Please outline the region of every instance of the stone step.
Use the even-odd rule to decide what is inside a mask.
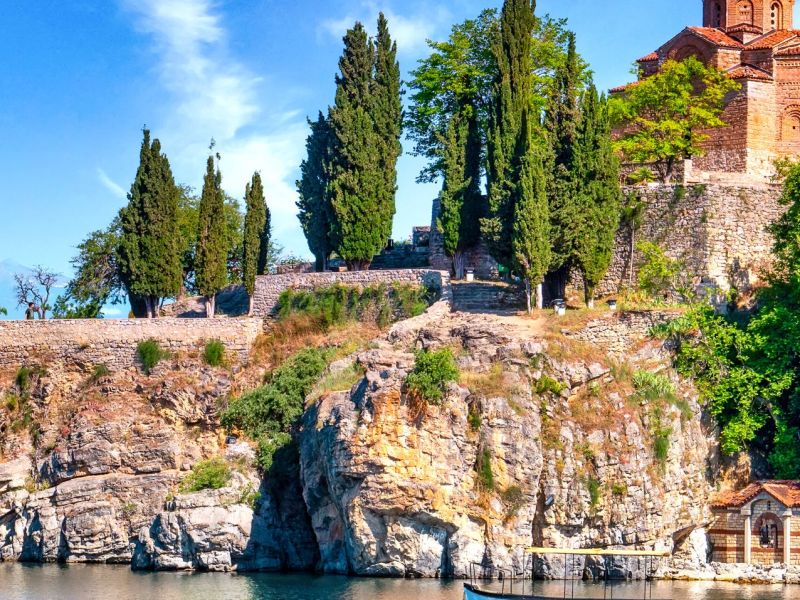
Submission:
[[[519,308],[523,303],[523,297],[520,287],[500,282],[454,282],[452,286],[453,294],[453,304],[455,310],[469,311],[480,310],[492,310],[514,308]]]

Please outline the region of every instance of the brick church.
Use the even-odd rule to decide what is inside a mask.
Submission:
[[[800,30],[792,29],[795,0],[703,0],[703,27],[688,27],[652,53],[638,60],[643,77],[656,73],[665,60],[695,56],[727,73],[742,86],[740,91],[732,93],[722,118],[729,126],[715,130],[706,144],[706,154],[693,160],[687,167],[693,174],[692,179],[700,181],[765,181],[774,173],[773,162],[776,158],[800,153]],[[611,92],[624,91],[624,86]]]

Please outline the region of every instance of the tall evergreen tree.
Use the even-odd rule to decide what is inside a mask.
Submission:
[[[548,277],[548,292],[555,298],[564,298],[570,272],[575,266],[576,245],[581,237],[575,227],[576,220],[580,218],[577,191],[578,185],[575,161],[575,150],[580,120],[579,95],[581,68],[576,50],[574,34],[570,32],[565,62],[556,68],[556,74],[545,112],[545,126],[550,142],[550,177],[548,183],[553,251]]]
[[[120,240],[118,250],[118,262],[121,279],[128,293],[135,315],[156,318],[162,298],[178,295],[181,287],[182,274],[177,217],[179,191],[174,181],[168,159],[161,151],[160,141],[156,139],[151,142],[149,129],[144,129],[140,155],[140,162],[135,179],[128,195],[128,205],[120,211]]]
[[[257,267],[257,274],[262,275],[267,274],[272,263],[276,257],[274,256],[275,250],[272,239],[272,233],[271,212],[268,205],[265,204],[265,215],[264,224],[261,230],[259,242],[259,251]]]
[[[453,115],[448,126],[443,146],[443,155],[442,167],[444,178],[443,187],[440,194],[440,211],[436,225],[443,238],[443,245],[446,255],[453,258],[454,271],[458,279],[463,278],[465,265],[463,258],[465,250],[478,242],[480,235],[480,219],[486,216],[485,198],[482,194],[480,181],[482,150],[477,111],[473,105],[467,103],[461,110]]]
[[[207,317],[214,317],[216,308],[216,295],[227,283],[227,269],[228,241],[224,208],[225,196],[221,188],[221,172],[215,166],[214,156],[208,156],[207,167],[199,208],[198,235],[196,254],[196,285],[201,295],[205,296]]]
[[[253,174],[251,182],[246,185],[245,196],[246,211],[244,225],[244,232],[242,248],[242,262],[243,282],[250,299],[250,312],[252,312],[253,297],[255,289],[255,281],[258,270],[261,245],[261,238],[267,219],[267,208],[260,173],[257,172]]]
[[[532,86],[531,41],[535,23],[534,11],[535,3],[528,0],[506,0],[502,8],[499,34],[493,42],[493,51],[497,66],[497,72],[493,86],[493,95],[488,136],[488,148],[489,217],[483,220],[482,228],[494,257],[501,265],[512,266],[514,252],[512,247],[513,225],[521,188],[520,176],[526,152],[530,148],[529,135],[532,124],[528,118],[532,102]]]
[[[585,300],[588,306],[593,306],[595,288],[605,275],[611,262],[621,214],[622,196],[619,180],[619,164],[613,150],[607,100],[599,96],[594,84],[583,95],[581,103],[581,120],[576,134],[575,163],[576,178],[578,183],[576,196],[578,208],[573,226],[576,230],[575,255],[575,265],[581,273],[584,284]]]
[[[403,117],[400,68],[397,58],[397,46],[391,37],[385,15],[381,12],[378,19],[375,46],[375,65],[371,91],[372,99],[372,112],[379,151],[378,157],[381,174],[378,207],[382,212],[381,225],[385,242],[391,237],[393,219],[396,211],[395,200],[397,185],[397,162],[402,152],[401,140]]]
[[[330,182],[329,169],[331,158],[331,135],[328,121],[320,111],[316,121],[309,120],[311,131],[306,141],[307,158],[301,164],[301,178],[296,182],[299,198],[296,204],[299,210],[298,216],[309,247],[315,258],[317,271],[323,271],[327,269],[329,257],[333,250],[333,241],[331,237],[332,218],[329,191]]]

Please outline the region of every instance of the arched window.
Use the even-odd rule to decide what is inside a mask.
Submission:
[[[783,29],[783,13],[781,4],[778,2],[773,2],[771,6],[771,29],[774,30]]]
[[[739,21],[738,23],[753,24],[753,3],[749,0],[741,0],[737,6]]]
[[[790,107],[783,116],[782,129],[782,140],[788,142],[800,142],[800,107]]]
[[[717,28],[722,28],[722,8],[720,2],[714,2],[712,9],[712,27]]]

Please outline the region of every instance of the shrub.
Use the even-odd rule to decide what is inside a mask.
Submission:
[[[653,298],[673,292],[678,292],[679,283],[678,279],[684,268],[681,261],[667,257],[662,248],[652,242],[643,240],[636,244],[637,249],[643,256],[644,261],[638,272],[638,287]]]
[[[225,365],[225,345],[219,340],[208,340],[205,345],[203,357],[205,363],[210,366],[215,367],[219,367]]]
[[[654,402],[662,400],[674,403],[676,400],[675,388],[672,382],[666,375],[654,373],[643,370],[637,370],[633,375],[632,381],[638,397],[649,402]]]
[[[459,374],[451,348],[444,348],[438,351],[421,350],[415,353],[416,361],[414,367],[406,378],[405,385],[408,394],[431,404],[438,405],[443,401],[448,383],[458,380]]]
[[[33,374],[33,370],[25,366],[22,366],[17,370],[14,381],[16,386],[19,391],[20,395],[25,396],[27,395],[30,389],[30,384]]]
[[[303,413],[306,397],[325,371],[332,351],[315,348],[310,348],[298,352],[272,373],[266,385],[247,393],[232,401],[226,410],[221,414],[221,423],[228,429],[237,428],[259,443],[258,462],[266,472],[271,468],[273,454],[291,441],[290,431]]]
[[[616,496],[623,496],[627,495],[628,490],[627,485],[623,482],[615,482],[611,488],[612,494]]]
[[[589,493],[590,499],[590,503],[591,507],[595,507],[599,504],[601,493],[601,489],[602,485],[599,479],[592,476],[588,476],[586,483],[587,489]]]
[[[164,351],[156,340],[150,339],[139,343],[137,347],[137,354],[144,370],[145,374],[149,375],[154,367],[162,360],[168,357],[168,353]]]
[[[655,432],[653,442],[653,448],[655,459],[662,465],[667,461],[670,445],[670,436],[672,432],[671,428],[658,427]]]
[[[101,363],[94,366],[90,377],[91,381],[95,382],[104,377],[108,376],[110,373],[110,371],[106,364]]]
[[[490,491],[494,489],[495,484],[494,479],[491,462],[492,460],[492,455],[490,449],[483,449],[478,455],[476,467],[476,471],[478,475],[478,483],[480,488],[486,491]]]
[[[537,394],[541,394],[549,392],[555,394],[560,394],[565,389],[565,385],[546,375],[544,375],[536,382],[535,391]]]
[[[229,481],[231,477],[231,471],[229,466],[225,460],[221,458],[215,458],[198,462],[193,466],[191,471],[182,479],[179,490],[183,493],[190,493],[208,489],[219,489],[224,487]]]
[[[471,430],[474,431],[479,431],[482,425],[482,421],[480,413],[477,405],[473,403],[469,409],[467,420]]]
[[[635,171],[634,171],[627,176],[627,183],[631,185],[639,185],[649,183],[655,181],[656,177],[650,168],[646,167],[642,167]]]
[[[506,508],[504,517],[506,521],[514,517],[518,513],[519,509],[523,507],[525,503],[525,497],[519,485],[513,485],[500,492],[500,497]]]
[[[362,380],[365,374],[365,370],[363,366],[356,362],[341,370],[331,373],[329,373],[315,384],[308,397],[310,401],[316,400],[321,397],[331,392],[344,391],[350,390],[354,385]]]

